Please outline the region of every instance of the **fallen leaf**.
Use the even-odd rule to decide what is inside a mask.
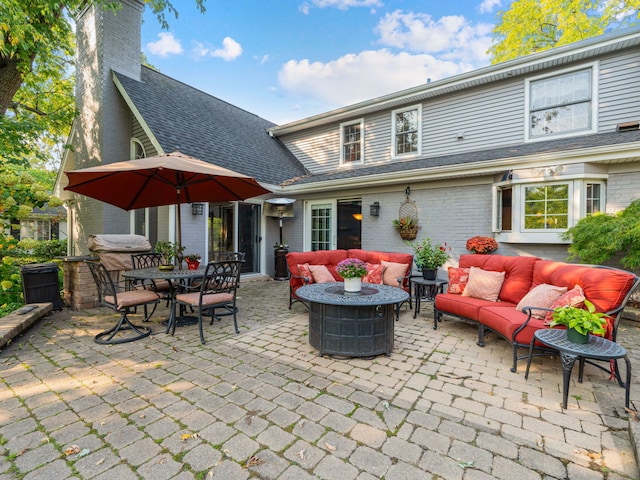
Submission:
[[[193,435],[189,433],[185,433],[180,436],[180,440],[183,442],[185,442],[194,437],[193,436]]]
[[[265,460],[261,459],[253,454],[248,460],[244,466],[244,468],[248,468],[254,466],[262,465],[262,464],[266,463]]]
[[[627,407],[625,407],[625,411],[627,412],[634,421],[640,421],[640,419],[638,416],[638,412],[634,410]]]
[[[304,448],[295,454],[298,456],[299,456],[303,461],[305,457],[304,453],[305,455],[306,448]]]
[[[305,423],[305,419],[301,419],[303,420],[300,420],[299,425],[302,428],[303,427]]]
[[[383,401],[382,403],[383,407],[387,409],[388,410],[390,410],[390,406],[388,401]]]
[[[41,439],[41,443],[45,444],[50,442],[50,439],[46,437],[45,437]]]
[[[103,458],[102,458],[95,463],[95,465],[101,465],[103,462],[104,464],[105,458],[104,456]]]
[[[66,448],[64,452],[67,456],[77,454],[81,451],[80,450],[79,446],[75,445],[71,445],[67,449]]]
[[[337,447],[330,444],[326,442],[325,441],[325,445],[328,450],[332,451],[336,451],[337,449]]]
[[[469,461],[465,462],[459,462],[458,465],[462,468],[468,468],[473,466],[474,462],[472,461]]]

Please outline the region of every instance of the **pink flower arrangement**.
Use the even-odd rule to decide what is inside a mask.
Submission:
[[[359,278],[365,276],[368,272],[365,262],[356,258],[348,258],[338,263],[336,270],[339,275],[343,278]]]
[[[466,249],[472,253],[479,254],[489,254],[494,252],[498,249],[498,245],[497,241],[493,238],[485,236],[476,236],[467,240],[466,245]]]

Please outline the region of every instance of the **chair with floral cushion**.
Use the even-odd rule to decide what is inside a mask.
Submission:
[[[94,338],[95,342],[101,344],[117,344],[130,342],[144,338],[150,335],[152,331],[150,327],[134,325],[129,319],[128,315],[134,313],[139,306],[145,306],[145,312],[148,305],[154,305],[153,312],[160,299],[159,295],[154,291],[143,289],[126,290],[125,286],[114,282],[105,266],[101,262],[85,260],[97,286],[99,305],[110,308],[122,315],[114,327],[98,334]],[[145,316],[144,321],[148,321],[150,314]]]
[[[198,310],[198,323],[201,343],[205,344],[203,329],[204,316],[209,313],[211,317],[210,325],[214,319],[221,320],[221,316],[232,315],[235,333],[239,333],[237,322],[237,310],[236,303],[237,291],[240,281],[240,268],[242,262],[235,260],[208,263],[203,276],[199,279],[198,286],[185,287],[185,292],[176,295],[176,305],[187,306]],[[176,325],[172,325],[172,334]],[[215,311],[221,309],[222,313]]]

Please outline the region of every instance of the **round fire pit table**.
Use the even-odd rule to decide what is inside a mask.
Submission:
[[[343,282],[333,282],[329,283],[317,283],[301,287],[295,292],[299,297],[307,302],[309,307],[309,343],[319,351],[319,355],[329,354],[351,357],[366,357],[378,355],[383,353],[390,356],[394,343],[394,311],[396,306],[408,299],[410,295],[401,288],[375,284],[362,284],[362,291],[357,293],[345,292]]]

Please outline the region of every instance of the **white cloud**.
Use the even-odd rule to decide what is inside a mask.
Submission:
[[[221,58],[227,61],[232,61],[242,54],[243,50],[241,45],[230,37],[224,37],[222,47],[223,48],[215,49],[200,42],[196,41],[193,42],[193,46],[190,52],[197,58],[199,58],[208,56]]]
[[[445,16],[436,21],[428,14],[395,12],[384,15],[376,28],[379,37],[378,42],[388,48],[344,55],[337,59],[327,62],[313,62],[307,59],[289,61],[279,70],[279,84],[282,89],[291,93],[328,104],[328,108],[339,107],[389,94],[424,83],[429,79],[433,81],[452,76],[489,65],[487,51],[491,44],[491,24],[473,24],[463,16]]]
[[[214,57],[218,57],[223,59],[226,61],[230,61],[235,59],[241,55],[243,50],[240,44],[231,38],[226,36],[223,40],[223,48],[214,50],[211,54]]]
[[[400,11],[395,11],[384,16],[380,21],[376,29],[380,36],[379,43],[384,45],[419,53],[437,54],[446,59],[465,61],[479,65],[487,63],[488,58],[486,52],[491,44],[491,33],[492,25],[481,23],[473,25],[463,16],[445,16],[435,21],[430,15],[421,13],[404,13]]]
[[[183,49],[180,40],[175,38],[172,33],[166,32],[162,32],[158,34],[159,40],[155,42],[151,42],[147,43],[146,48],[151,54],[163,57],[175,54],[183,54]]]
[[[328,63],[290,60],[279,71],[279,82],[281,87],[289,92],[319,100],[335,107],[351,104],[388,94],[424,83],[429,79],[434,80],[454,75],[472,69],[472,65],[438,59],[428,54],[413,55],[408,53],[393,54],[386,49],[375,51],[365,51],[358,54],[348,54]]]
[[[493,11],[495,7],[500,7],[501,5],[501,0],[483,0],[480,5],[478,11],[483,14],[488,13],[489,13]]]

